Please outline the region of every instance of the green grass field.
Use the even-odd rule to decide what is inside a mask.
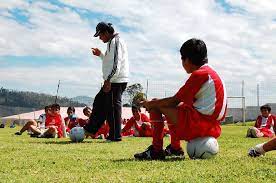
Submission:
[[[70,143],[70,139],[43,139],[31,138],[26,134],[19,136],[12,135],[20,128],[15,129],[5,128],[0,130],[0,182],[194,182],[254,182],[258,183],[263,182],[276,182],[276,152],[267,153],[264,157],[254,158],[247,157],[248,148],[258,143],[266,141],[268,139],[248,139],[244,137],[248,126],[229,125],[231,126],[223,126],[223,135],[219,138],[220,152],[215,158],[208,160],[190,160],[186,154],[185,160],[173,159],[167,159],[164,161],[138,161],[133,159],[133,154],[144,150],[151,142],[151,138],[124,138],[122,142],[112,143],[107,143],[102,140],[85,139],[84,143]],[[165,137],[165,145],[169,144],[169,138]],[[186,148],[185,141],[181,144]]]

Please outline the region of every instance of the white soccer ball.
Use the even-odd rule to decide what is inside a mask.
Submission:
[[[201,137],[192,140],[187,143],[187,152],[190,158],[193,159],[208,159],[213,157],[219,152],[219,148],[217,140],[213,137]]]
[[[72,142],[82,142],[84,140],[85,134],[83,127],[75,127],[71,129],[70,132],[69,136]]]

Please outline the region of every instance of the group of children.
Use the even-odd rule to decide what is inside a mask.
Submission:
[[[143,152],[134,154],[135,158],[141,160],[147,159],[148,160],[163,159],[167,156],[184,156],[184,152],[180,144],[180,140],[184,140],[191,144],[195,145],[200,144],[200,148],[206,149],[203,153],[211,152],[218,153],[218,145],[216,140],[221,134],[220,122],[224,120],[227,107],[227,97],[225,87],[223,82],[215,70],[208,65],[207,48],[205,44],[202,40],[193,38],[185,42],[180,49],[182,65],[184,69],[190,76],[185,83],[174,96],[162,99],[157,99],[149,101],[145,100],[140,103],[150,114],[149,118],[140,111],[139,107],[135,106],[132,107],[133,117],[127,122],[122,130],[122,135],[130,135],[142,137],[153,137],[152,144]],[[45,128],[43,131],[36,121],[30,120],[20,131],[15,134],[20,135],[25,131],[30,130],[40,137],[53,137],[55,136],[62,137],[66,136],[66,128],[71,128],[77,125],[86,125],[85,121],[82,121],[74,116],[74,110],[70,108],[68,113],[68,117],[63,121],[59,113],[59,106],[55,104],[45,109]],[[260,137],[265,136],[270,137],[274,136],[275,127],[274,123],[275,117],[269,113],[271,109],[267,106],[262,106],[261,111],[262,115],[258,117],[256,122],[255,127],[248,129],[247,137]],[[248,155],[256,157],[276,148],[274,137],[270,142],[258,145],[250,150]],[[165,133],[169,133],[171,142],[164,150],[163,147],[163,138]],[[88,118],[93,110],[86,108],[85,107],[84,112]],[[208,139],[213,139],[214,145],[207,144]],[[168,128],[164,130],[164,123],[166,119]],[[102,133],[100,128],[94,138]],[[107,127],[101,127],[107,131]]]
[[[38,119],[36,120],[32,119],[27,122],[22,128],[21,130],[15,133],[15,135],[21,135],[26,131],[28,131],[31,137],[46,138],[52,138],[59,137],[57,138],[67,137],[67,135],[73,127],[82,127],[86,125],[87,121],[90,116],[93,110],[89,107],[85,107],[83,110],[83,114],[87,117],[87,119],[83,119],[76,116],[74,107],[68,107],[67,112],[67,117],[63,118],[60,114],[60,108],[59,104],[53,104],[48,106],[47,106],[43,109],[45,109],[45,113],[40,115]],[[97,138],[100,136],[106,137],[108,133],[108,125],[105,123],[96,135],[91,136],[91,138]]]
[[[22,128],[20,131],[15,133],[15,135],[20,135],[24,132],[28,130],[31,137],[45,138],[64,137],[69,133],[71,129],[78,126],[83,128],[87,123],[92,111],[91,107],[85,107],[83,110],[83,114],[88,118],[84,119],[80,118],[75,114],[75,108],[71,106],[67,108],[67,117],[62,118],[60,114],[60,105],[56,104],[45,107],[45,113],[40,115],[38,119],[36,120],[33,119],[28,121]],[[123,123],[122,136],[147,137],[151,137],[153,129],[149,118],[146,114],[142,113],[140,107],[136,106],[132,106],[132,112],[133,116],[129,119],[125,119],[121,122]],[[86,137],[106,139],[109,133],[109,127],[107,122],[105,122],[95,135],[86,135]],[[168,136],[168,129],[164,127],[164,134]]]

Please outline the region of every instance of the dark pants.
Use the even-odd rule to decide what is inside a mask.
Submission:
[[[128,83],[111,83],[111,91],[107,93],[103,92],[103,87],[96,96],[94,100],[93,106],[92,113],[89,119],[88,125],[87,125],[83,128],[90,133],[95,134],[103,124],[106,119],[109,125],[109,139],[112,140],[116,140],[121,139],[121,123],[122,117],[121,119],[122,109],[122,94],[126,88],[127,84]]]

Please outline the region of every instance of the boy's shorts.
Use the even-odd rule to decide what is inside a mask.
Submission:
[[[219,137],[221,133],[220,122],[198,112],[197,110],[190,106],[184,104],[177,107],[178,113],[178,123],[175,125],[177,126],[176,131],[177,136],[182,140],[184,140],[188,141],[199,137],[203,137],[210,136],[215,138]]]

